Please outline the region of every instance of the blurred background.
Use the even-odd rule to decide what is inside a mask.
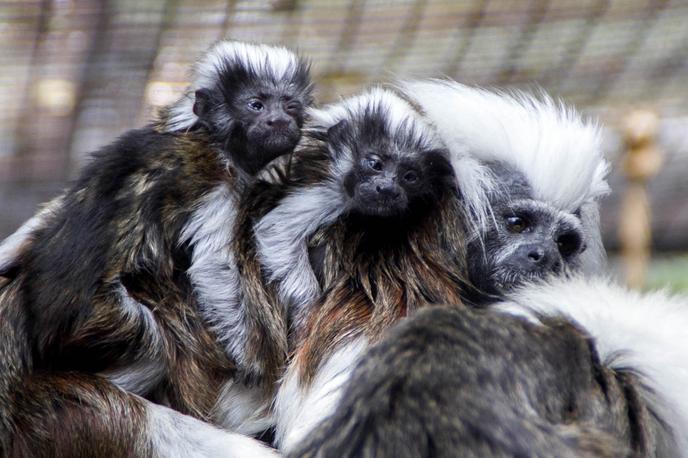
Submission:
[[[643,259],[651,228],[651,263],[645,277],[648,285],[688,290],[688,119],[688,0],[601,0],[470,0],[466,1],[294,0],[253,1],[203,0],[1,0],[0,7],[0,239],[10,234],[44,202],[62,190],[92,151],[109,142],[125,130],[144,124],[158,108],[173,101],[185,89],[190,65],[213,41],[226,37],[287,45],[312,58],[319,100],[325,102],[356,91],[368,83],[398,77],[448,76],[470,84],[531,88],[539,86],[604,122],[605,152],[613,165],[612,194],[603,203],[602,220],[605,240],[615,267],[622,247]],[[650,226],[644,223],[647,208],[651,210]],[[646,188],[649,205],[643,206]],[[628,174],[637,178],[631,185]]]

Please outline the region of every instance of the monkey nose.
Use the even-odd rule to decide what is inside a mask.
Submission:
[[[278,128],[283,128],[288,126],[289,124],[289,119],[282,117],[277,117],[273,118],[269,118],[266,122],[269,127]]]
[[[536,264],[540,264],[545,262],[545,254],[544,250],[540,247],[537,247],[532,249],[528,252],[527,257],[530,261]]]
[[[392,184],[380,184],[376,185],[376,192],[382,196],[390,198],[398,198],[400,194],[399,189]]]

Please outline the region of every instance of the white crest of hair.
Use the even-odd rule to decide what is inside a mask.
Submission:
[[[219,425],[226,429],[245,435],[255,435],[267,430],[274,424],[271,409],[271,399],[263,394],[262,390],[256,387],[249,387],[235,380],[230,380],[224,384],[211,413],[211,417],[214,423]]]
[[[662,291],[647,293],[632,291],[603,279],[596,280],[580,277],[568,278],[554,278],[546,283],[526,286],[515,292],[509,300],[496,306],[500,311],[524,317],[536,323],[540,322],[540,317],[565,317],[579,326],[593,338],[602,362],[608,367],[621,371],[632,371],[641,377],[644,390],[643,394],[650,407],[672,430],[682,456],[688,456],[688,357],[688,297],[672,296]]]
[[[406,100],[393,90],[375,86],[362,93],[348,98],[320,109],[311,109],[309,113],[312,120],[312,124],[327,127],[333,126],[339,122],[346,119],[352,120],[361,119],[365,113],[372,108],[379,107],[384,116],[384,121],[389,132],[393,134],[398,131],[408,131],[412,128],[415,135],[430,142],[429,147],[445,147],[433,128],[423,116]]]
[[[209,193],[200,201],[186,225],[182,230],[179,243],[189,243],[192,248],[191,264],[188,271],[202,317],[216,335],[230,357],[240,365],[245,365],[245,348],[247,336],[245,330],[245,311],[239,275],[232,249],[233,229],[236,216],[237,198],[234,192],[228,184],[222,183]]]
[[[46,221],[52,215],[62,206],[63,196],[55,198],[43,206],[43,208],[32,217],[21,225],[16,231],[6,238],[0,244],[0,272],[6,269],[20,257],[22,248],[30,241],[34,232],[43,227]]]
[[[296,54],[284,47],[225,40],[213,45],[195,65],[192,74],[192,80],[190,86],[182,97],[170,107],[169,115],[165,123],[165,130],[169,132],[186,130],[195,124],[197,117],[193,112],[194,98],[195,91],[199,89],[213,87],[219,79],[219,75],[226,67],[226,62],[241,62],[248,68],[254,69],[258,74],[275,80],[288,79],[297,68],[299,64],[299,58]]]
[[[237,458],[256,457],[274,458],[279,456],[278,452],[266,446],[258,440],[236,433],[226,431],[194,418],[180,413],[166,407],[146,402],[147,422],[146,428],[155,457],[186,458],[231,457]]]
[[[596,199],[610,191],[606,181],[609,165],[602,155],[600,130],[596,123],[583,119],[574,109],[554,100],[542,92],[537,97],[523,92],[500,92],[466,86],[453,81],[431,80],[401,83],[404,90],[419,104],[436,127],[452,153],[467,154],[481,161],[500,161],[510,164],[526,176],[534,190],[536,198],[549,202],[563,210],[574,211],[585,202]]]
[[[276,396],[274,409],[276,422],[276,430],[275,441],[280,451],[286,453],[293,449],[310,432],[326,418],[334,412],[341,399],[346,384],[350,378],[351,374],[368,346],[368,341],[364,337],[360,337],[347,343],[330,355],[328,359],[322,362],[312,382],[306,387],[298,378],[299,367],[293,362],[288,369]]]

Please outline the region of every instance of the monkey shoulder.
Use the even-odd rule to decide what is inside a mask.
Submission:
[[[595,354],[591,352],[586,339],[575,327],[568,328],[559,323],[540,328],[524,320],[483,309],[479,310],[456,306],[437,306],[422,309],[390,329],[382,339],[368,350],[352,374],[337,411],[319,427],[293,456],[357,456],[361,453],[376,453],[382,456],[453,456],[460,450],[468,456],[526,456],[529,442],[518,439],[531,436],[535,449],[549,442],[541,436],[541,426],[545,430],[590,413],[576,411],[579,397],[595,392]]]
[[[321,183],[331,179],[333,171],[331,169],[335,159],[329,149],[327,143],[316,139],[310,139],[304,143],[303,147],[298,149],[294,152],[289,177],[291,183],[300,186],[306,186]]]
[[[573,326],[566,326],[562,323],[541,328],[519,318],[497,314],[489,310],[478,310],[457,306],[437,306],[422,309],[390,330],[382,340],[370,348],[354,372],[343,402],[377,414],[400,405],[421,401],[437,403],[447,415],[467,396],[473,397],[474,387],[480,386],[485,410],[490,399],[510,399],[514,391],[524,397],[523,404],[533,405],[544,416],[561,415],[554,420],[562,420],[568,409],[568,404],[584,393],[597,390],[599,379],[594,378],[602,368],[593,347],[587,337]],[[533,402],[541,396],[548,396],[549,402]]]

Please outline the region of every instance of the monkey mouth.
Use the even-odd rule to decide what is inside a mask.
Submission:
[[[383,198],[371,199],[363,212],[371,216],[388,217],[400,216],[404,214],[406,209],[405,202],[401,199],[395,199],[391,198],[387,199]]]
[[[286,128],[282,129],[275,129],[270,134],[263,137],[263,143],[265,147],[270,148],[270,147],[277,148],[285,148],[294,149],[300,138],[300,134],[292,129]]]
[[[528,283],[539,282],[551,274],[548,272],[537,270],[527,271],[506,267],[502,267],[494,270],[490,275],[497,291],[503,293],[507,293],[512,291],[518,287]]]

